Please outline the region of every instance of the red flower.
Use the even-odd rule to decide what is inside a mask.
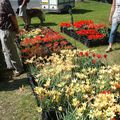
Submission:
[[[97,40],[102,39],[106,36],[105,35],[97,33],[98,34],[91,35],[93,34],[89,35],[88,34],[88,39],[91,40]]]
[[[99,94],[110,94],[112,92],[108,91],[103,91]]]
[[[29,51],[29,49],[27,48],[23,49],[20,51],[23,53],[28,53]]]
[[[74,27],[76,28],[80,28],[86,25],[88,25],[94,23],[92,20],[80,20],[82,21],[74,22]]]
[[[103,57],[102,56],[101,54],[97,54],[97,58],[99,59]]]
[[[120,84],[115,84],[115,86],[118,90],[120,88]]]
[[[82,51],[78,54],[81,56],[83,56],[83,52]]]
[[[115,117],[110,120],[117,120]]]
[[[69,43],[66,41],[61,41],[60,44],[63,45],[67,45]]]
[[[94,53],[91,55],[94,57],[96,57],[96,54]]]
[[[54,42],[54,46],[57,47],[59,43],[58,42]]]
[[[96,60],[94,58],[92,61],[93,64],[96,64]]]
[[[71,25],[71,24],[66,22],[62,22],[61,24],[60,22],[60,27],[70,27]]]
[[[25,38],[20,44],[23,46],[27,46],[31,44],[31,39],[29,38]]]
[[[105,57],[103,58],[107,58],[107,54],[102,55]]]
[[[76,32],[77,34],[86,36],[89,35],[93,35],[100,34],[95,30],[90,30],[92,29],[88,30],[82,29],[84,30],[80,30]]]
[[[104,24],[99,23],[101,24],[95,24],[93,23],[86,26],[88,27],[86,28],[91,29],[96,29],[97,30],[106,28],[106,25]]]
[[[85,54],[85,56],[89,56],[89,51],[86,51]]]
[[[46,43],[46,47],[52,47],[52,43],[48,43],[47,45]]]

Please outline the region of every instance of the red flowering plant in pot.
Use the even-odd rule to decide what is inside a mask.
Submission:
[[[62,24],[61,22],[60,27],[61,25],[63,29],[64,27],[66,28],[65,33],[69,35],[70,36],[71,36],[77,40],[78,40],[88,46],[94,46],[100,44],[105,44],[107,43],[108,33],[108,29],[105,24],[95,24],[94,21],[90,20],[79,20],[81,21],[74,22],[73,27],[74,29],[73,30],[69,28],[71,28],[71,25],[67,26],[66,24],[68,23]]]
[[[62,32],[66,32],[67,29],[71,27],[71,24],[68,22],[62,22],[59,24],[60,28],[61,33]]]
[[[84,29],[83,27],[76,31],[76,33],[82,38],[80,39],[84,39],[85,40],[85,44],[91,44],[89,43],[93,44],[97,44],[95,45],[100,44],[104,44],[106,41],[107,43],[106,39],[108,34],[107,29],[107,27],[103,24],[99,24],[92,23],[84,25]]]

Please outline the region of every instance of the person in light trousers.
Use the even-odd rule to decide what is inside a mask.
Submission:
[[[107,49],[106,48],[106,52],[109,52],[113,50],[112,47],[114,41],[116,37],[116,33],[119,25],[120,23],[120,0],[113,0],[110,13],[109,20],[109,24],[112,25],[111,28],[109,39],[109,45]]]
[[[18,0],[19,12],[18,16],[21,17],[25,24],[24,28],[27,30],[28,30],[29,25],[29,21],[27,17],[27,4],[28,4],[30,0]]]
[[[4,56],[7,68],[7,69],[11,69],[12,71],[14,68],[14,76],[19,76],[23,71],[23,66],[20,58],[18,53],[18,49],[15,41],[16,33],[19,33],[19,29],[18,24],[16,17],[9,0],[0,0],[0,40],[2,47],[2,49]]]

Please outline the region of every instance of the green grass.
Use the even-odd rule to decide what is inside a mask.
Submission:
[[[27,79],[27,77],[26,73],[22,74],[20,77],[16,78],[11,78],[12,73],[11,71],[7,72],[2,70],[6,67],[5,65],[4,58],[1,49],[1,45],[0,48],[0,81],[0,120],[38,120],[39,116],[38,118],[39,115],[36,109],[37,105],[36,101],[33,95],[31,88]]]
[[[5,77],[10,76],[11,73],[7,73],[9,72],[3,74],[4,76],[4,79],[3,77],[1,78],[0,76],[0,120],[38,120],[38,113],[36,109],[37,105],[37,104],[33,95],[32,91],[28,82],[26,78],[26,74],[21,75],[20,77],[15,79],[5,78]]]
[[[26,75],[23,75],[21,78],[13,80],[6,78],[2,78],[1,76],[5,76],[3,77],[9,76],[5,74],[7,73],[3,73],[1,69],[0,70],[0,119],[3,120],[38,120],[38,114],[36,110],[36,102],[33,95],[30,87],[27,80],[26,79]],[[103,23],[108,24],[108,18],[110,10],[110,4],[100,3],[93,1],[88,1],[86,0],[86,2],[78,2],[77,1],[76,6],[73,10],[73,14],[74,20],[75,21],[86,19],[91,19],[95,21],[97,23]],[[62,14],[50,13],[46,13],[46,21],[44,25],[44,26],[48,26],[52,28],[56,31],[60,32],[58,23],[65,21],[70,21],[70,15],[68,14]],[[120,44],[114,44],[113,47],[116,50],[112,51],[114,52],[108,53],[108,60],[109,64],[120,64]],[[88,49],[87,47],[82,44],[79,42],[78,42],[66,35],[61,33],[64,37],[75,45],[75,43],[77,47],[81,49]],[[94,49],[99,52],[102,53],[106,53],[104,52],[107,47],[108,46],[98,46],[100,47],[89,48],[90,49]],[[32,19],[32,21],[33,24],[38,24],[39,22],[40,21],[36,18]],[[23,26],[23,22],[22,20],[18,18],[18,21],[21,29]],[[1,57],[0,58],[0,68],[2,67],[3,67],[2,60],[3,62],[3,57]],[[18,89],[23,85],[24,85],[24,89],[22,92]],[[11,74],[9,73],[8,73],[9,75]]]

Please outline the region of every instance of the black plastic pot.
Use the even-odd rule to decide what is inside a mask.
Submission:
[[[57,120],[56,114],[55,111],[48,111],[50,112],[43,110],[42,113],[42,120]]]
[[[50,111],[43,110],[42,113],[42,120],[62,120],[62,113],[60,112],[58,112],[54,110],[48,110]]]
[[[60,31],[64,33],[68,32],[67,31],[67,27],[60,27]]]

